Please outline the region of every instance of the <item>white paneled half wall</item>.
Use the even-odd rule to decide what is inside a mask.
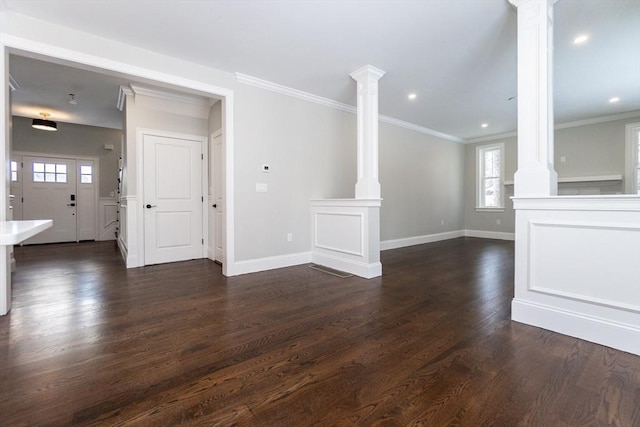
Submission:
[[[640,198],[631,196],[584,196],[529,199],[513,198],[516,211],[516,283],[512,311],[512,319],[640,355]]]

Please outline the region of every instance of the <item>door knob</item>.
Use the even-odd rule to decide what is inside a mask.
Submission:
[[[70,203],[66,205],[68,206],[72,206],[72,207],[77,205],[74,203]]]
[[[155,205],[147,204],[146,207],[148,209],[153,208],[158,206],[156,205]]]
[[[217,204],[213,204],[212,206],[213,208],[217,208]]]

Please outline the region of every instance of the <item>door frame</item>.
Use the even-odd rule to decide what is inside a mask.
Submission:
[[[235,233],[234,130],[234,94],[233,85],[215,77],[209,77],[231,87],[217,86],[188,75],[162,71],[157,68],[151,68],[141,59],[136,63],[131,59],[124,59],[126,55],[116,56],[112,50],[93,48],[90,53],[72,40],[64,43],[44,42],[33,37],[27,38],[22,33],[16,34],[0,31],[0,120],[0,206],[0,221],[6,220],[9,212],[9,174],[11,138],[11,90],[13,89],[9,73],[9,55],[14,54],[101,73],[108,75],[128,76],[135,80],[142,79],[149,83],[199,94],[221,100],[222,105],[223,152],[224,160],[224,183],[223,187],[225,204],[223,245],[225,250],[222,271],[224,276],[233,276],[237,274],[235,258]],[[7,246],[0,246],[0,259],[5,259],[0,264],[0,316],[5,314],[11,309],[11,286],[10,265]]]
[[[100,190],[99,183],[99,157],[85,156],[73,154],[63,154],[38,152],[12,151],[10,156],[19,156],[22,164],[19,169],[19,182],[21,195],[24,196],[24,171],[23,160],[24,156],[33,157],[55,158],[75,160],[78,168],[78,161],[82,160],[93,161],[94,167],[94,183],[95,187],[93,204],[94,208],[93,212],[94,232],[93,240],[97,240],[99,236],[98,227],[99,195]],[[76,171],[76,198],[78,193],[78,191],[79,170]],[[76,233],[77,237],[76,241],[78,241],[79,231],[78,227],[79,227],[78,221],[76,218]]]
[[[201,169],[201,193],[202,201],[201,205],[202,215],[202,238],[204,242],[201,247],[201,258],[207,258],[208,236],[208,212],[207,205],[204,201],[205,194],[208,184],[208,175],[205,167],[208,163],[208,138],[205,136],[172,132],[161,130],[142,128],[136,128],[136,147],[137,185],[139,197],[137,201],[139,209],[134,210],[138,213],[136,214],[137,238],[139,243],[137,256],[142,265],[148,265],[145,256],[145,239],[144,206],[145,202],[144,185],[144,145],[143,143],[145,135],[179,139],[199,142],[202,150]]]

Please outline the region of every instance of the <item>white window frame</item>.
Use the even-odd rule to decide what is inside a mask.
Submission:
[[[476,147],[476,211],[491,212],[504,212],[504,207],[505,191],[504,187],[505,167],[504,142],[485,145],[480,145]],[[484,205],[484,201],[482,196],[484,185],[484,151],[499,149],[500,155],[500,174],[499,178],[500,194],[499,206],[492,206],[488,207]]]
[[[625,126],[625,157],[626,161],[625,180],[625,194],[638,194],[639,189],[637,187],[636,179],[638,171],[640,167],[638,163],[638,136],[640,132],[640,122],[636,123],[630,123]]]

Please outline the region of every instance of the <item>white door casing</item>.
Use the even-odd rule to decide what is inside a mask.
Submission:
[[[222,146],[223,142],[222,133],[219,131],[212,136],[212,172],[213,202],[212,206],[213,212],[213,222],[212,226],[213,232],[213,259],[222,263],[224,251],[223,247],[224,219],[223,175],[222,173],[223,167],[223,151]]]
[[[143,154],[143,193],[142,204],[144,227],[144,264],[146,265],[200,258],[204,257],[204,244],[203,221],[206,216],[203,197],[203,149],[207,138],[194,137],[157,131],[142,131],[141,135]]]

